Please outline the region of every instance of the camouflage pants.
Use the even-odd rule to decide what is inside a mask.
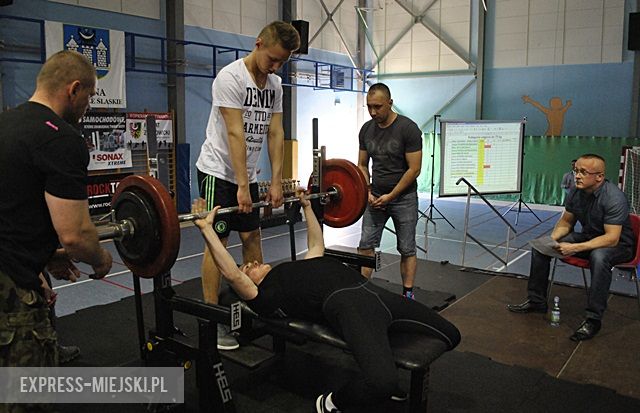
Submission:
[[[49,311],[41,294],[36,291],[23,289],[17,286],[10,277],[0,271],[0,367],[45,367],[58,365],[57,344],[57,338],[48,316]],[[0,404],[0,413],[10,412],[15,413],[49,411],[51,406],[20,404],[11,405],[7,404]]]

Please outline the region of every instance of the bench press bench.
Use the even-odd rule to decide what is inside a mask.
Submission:
[[[400,368],[411,372],[409,395],[409,411],[413,413],[423,413],[427,411],[427,401],[430,365],[447,350],[445,343],[436,338],[414,333],[393,333],[389,338],[396,364]],[[243,311],[254,323],[252,327],[272,335],[274,340],[274,351],[278,354],[284,354],[287,340],[299,344],[311,341],[324,344],[344,350],[349,350],[348,345],[331,329],[324,325],[307,321],[289,318],[272,318],[259,316],[242,303]]]

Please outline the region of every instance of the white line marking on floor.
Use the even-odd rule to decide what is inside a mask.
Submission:
[[[507,263],[507,264],[493,271],[501,272],[499,271],[502,271],[508,267],[508,265],[512,264],[519,260],[523,257],[530,253],[529,251],[526,251],[514,259],[508,262]],[[484,268],[487,269],[489,268]]]

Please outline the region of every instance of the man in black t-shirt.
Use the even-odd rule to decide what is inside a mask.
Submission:
[[[51,366],[57,364],[56,336],[48,318],[48,312],[39,274],[46,270],[56,278],[75,281],[80,273],[71,260],[82,261],[92,266],[95,278],[101,278],[109,272],[113,261],[110,253],[100,246],[97,231],[90,218],[87,200],[86,179],[89,157],[85,141],[76,126],[88,107],[90,97],[96,93],[96,73],[92,64],[83,56],[76,52],[64,51],[53,55],[44,64],[37,77],[35,92],[28,102],[0,115],[0,231],[0,367],[17,366]]]
[[[306,217],[308,250],[305,259],[281,264],[274,267],[256,261],[238,267],[212,228],[218,206],[206,218],[195,222],[200,229],[217,267],[236,293],[258,314],[267,316],[278,310],[288,316],[327,324],[344,339],[349,346],[362,371],[362,377],[349,383],[343,387],[319,396],[316,402],[316,412],[336,412],[352,406],[375,404],[397,393],[398,375],[388,337],[388,331],[407,331],[432,336],[442,340],[450,351],[460,342],[460,334],[456,327],[430,308],[374,285],[357,271],[330,257],[324,257],[324,242],[321,228],[308,200],[304,199],[302,190],[297,192]],[[204,199],[194,206],[194,213],[203,210]]]
[[[363,125],[359,134],[359,149],[358,166],[369,183],[369,159],[373,161],[367,208],[363,216],[359,249],[360,254],[373,256],[375,248],[380,246],[381,237],[388,219],[392,218],[397,241],[397,249],[401,256],[400,269],[405,297],[413,299],[413,287],[417,264],[416,251],[416,228],[418,216],[417,179],[421,171],[422,153],[422,132],[412,120],[393,111],[390,90],[385,84],[377,83],[370,87],[367,94],[367,106],[372,119]],[[372,269],[363,267],[362,273],[367,277],[371,277]]]

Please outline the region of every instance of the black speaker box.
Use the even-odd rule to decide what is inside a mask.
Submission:
[[[299,54],[308,54],[309,23],[308,21],[300,20],[295,20],[290,22],[298,32],[300,36],[300,47],[297,52]]]
[[[628,45],[628,50],[640,50],[640,12],[629,13]]]

